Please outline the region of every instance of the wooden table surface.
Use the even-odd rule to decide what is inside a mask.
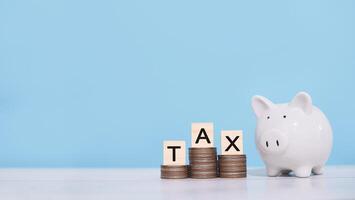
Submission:
[[[75,169],[0,169],[0,200],[6,200],[19,199],[24,200],[29,199],[38,200],[47,199],[45,200],[65,199],[82,200],[98,199],[102,200],[113,199],[117,200],[126,199],[192,199],[196,200],[201,199],[212,199],[216,200],[233,199],[355,199],[355,166],[330,166],[325,169],[324,175],[313,176],[309,178],[297,178],[292,176],[274,177],[269,177],[265,176],[264,168],[248,168],[248,178],[236,179],[223,179],[219,178],[202,180],[192,179],[170,180],[161,180],[159,169]]]

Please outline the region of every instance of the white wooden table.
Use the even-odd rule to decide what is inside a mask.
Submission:
[[[213,199],[217,200],[230,199],[355,199],[355,166],[332,166],[326,168],[324,175],[313,176],[309,178],[283,177],[266,177],[263,169],[259,168],[252,168],[248,169],[248,177],[243,179],[223,179],[219,178],[215,179],[199,180],[193,179],[171,180],[161,180],[159,169],[0,169],[0,200],[6,200],[19,199],[23,200],[30,199],[36,200],[67,199],[83,200],[98,199],[102,200],[113,199],[117,200],[126,199],[192,199],[196,200],[201,199]]]

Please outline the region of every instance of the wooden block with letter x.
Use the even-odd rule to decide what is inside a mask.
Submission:
[[[214,147],[214,130],[213,123],[192,123],[191,136],[191,147],[196,148]]]
[[[237,155],[244,154],[243,151],[243,134],[241,130],[225,130],[221,132],[221,154],[224,155]]]
[[[186,148],[185,141],[164,141],[163,148],[163,165],[186,165]]]

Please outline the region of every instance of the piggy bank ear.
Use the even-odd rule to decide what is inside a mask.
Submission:
[[[256,116],[259,117],[267,110],[273,107],[274,105],[270,100],[262,96],[261,96],[255,95],[257,96],[253,96],[252,101],[252,107]]]
[[[311,113],[313,108],[312,101],[312,100],[309,94],[305,92],[299,92],[293,99],[289,105],[295,107],[301,108],[306,114],[310,114]]]

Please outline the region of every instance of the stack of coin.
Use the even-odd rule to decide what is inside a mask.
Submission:
[[[188,172],[188,165],[161,165],[161,178],[164,179],[177,179],[188,178],[189,173]]]
[[[246,156],[244,155],[218,155],[219,171],[219,176],[222,178],[242,178],[247,176],[246,160]]]
[[[217,176],[217,157],[216,148],[214,147],[204,147],[198,148],[194,147],[196,148],[189,148],[190,171],[191,178],[197,178],[201,179],[206,178],[216,178]]]

